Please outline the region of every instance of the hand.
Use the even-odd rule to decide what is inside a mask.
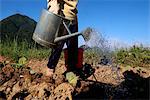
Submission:
[[[77,13],[76,5],[77,7],[78,0],[64,0],[65,4],[64,5],[64,9],[62,10],[64,15],[65,15],[66,18],[70,20],[74,20],[75,17]]]
[[[53,13],[58,14],[58,12],[60,8],[58,3],[57,0],[47,0],[47,7],[49,11]]]
[[[64,0],[65,3],[70,6],[76,8],[78,1],[79,0]]]

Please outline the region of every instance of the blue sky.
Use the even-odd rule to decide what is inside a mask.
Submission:
[[[84,29],[89,26],[94,28],[105,35],[108,39],[112,40],[112,42],[115,41],[123,42],[129,44],[136,43],[134,42],[139,42],[145,44],[150,44],[150,0],[79,0],[78,8],[78,12],[79,30],[80,31]],[[32,18],[37,21],[38,21],[40,15],[43,8],[46,8],[46,0],[0,0],[0,19],[6,18],[6,17],[16,13],[20,13],[28,16]]]

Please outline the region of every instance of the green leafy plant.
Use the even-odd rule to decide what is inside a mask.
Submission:
[[[138,67],[145,67],[149,68],[150,66],[150,49],[142,46],[134,46],[128,49],[121,49],[118,51],[117,51],[116,55],[116,59],[115,59],[117,64],[121,64],[125,66]]]
[[[23,65],[26,64],[27,60],[25,57],[21,57],[18,61],[18,63]]]
[[[15,68],[20,68],[24,66],[26,64],[27,60],[25,57],[21,57],[20,59],[19,57],[18,63],[14,63],[10,65]]]
[[[78,80],[78,76],[76,76],[73,72],[69,72],[67,73],[66,74],[66,78],[71,85],[76,86]]]

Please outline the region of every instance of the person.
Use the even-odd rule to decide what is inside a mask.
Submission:
[[[57,45],[53,48],[52,49],[51,54],[49,58],[48,64],[47,65],[47,69],[46,76],[52,76],[55,70],[55,68],[59,60],[64,44],[66,43],[68,51],[68,60],[67,65],[69,66],[69,70],[75,70],[76,66],[75,66],[77,62],[78,45],[78,36],[77,36],[70,38],[66,40],[64,40],[55,44]],[[65,23],[67,23],[69,24],[69,28],[72,34],[73,33],[78,31],[78,25],[77,12],[77,8],[78,0],[47,0],[47,5],[48,11],[49,11],[55,14],[60,15],[64,17]],[[65,29],[63,25],[62,24],[59,30],[59,32],[63,33],[64,35],[67,34],[67,30]]]

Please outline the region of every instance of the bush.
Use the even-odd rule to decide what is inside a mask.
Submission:
[[[121,49],[118,51],[117,51],[115,59],[115,61],[117,64],[121,64],[126,66],[139,67],[150,67],[150,49],[142,46],[143,45],[139,46],[135,46],[134,44],[134,46],[128,49]]]

